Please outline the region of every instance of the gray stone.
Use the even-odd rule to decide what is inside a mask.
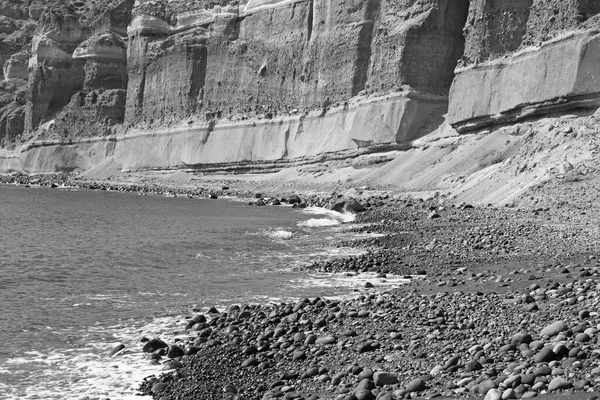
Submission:
[[[556,355],[551,347],[548,346],[543,348],[534,356],[534,360],[536,363],[549,362],[554,360],[557,358]]]
[[[155,394],[163,390],[167,387],[167,384],[163,382],[159,382],[155,384],[154,384],[151,389],[151,392]]]
[[[292,357],[293,361],[302,360],[306,359],[307,357],[305,352],[300,350],[298,350],[294,352]]]
[[[465,368],[468,373],[469,372],[477,371],[483,369],[483,366],[477,360],[473,360],[469,362],[465,365]]]
[[[323,337],[316,339],[315,343],[318,344],[332,344],[336,343],[337,339],[333,336],[326,336],[324,337]]]
[[[411,392],[418,392],[424,390],[426,387],[426,383],[423,379],[419,378],[417,378],[409,382],[406,386],[406,391]]]
[[[396,375],[394,374],[382,371],[378,371],[374,373],[373,378],[375,385],[379,387],[381,386],[388,385],[392,385],[397,383],[398,379]]]
[[[370,368],[364,368],[358,375],[358,380],[361,381],[365,379],[372,380],[373,380],[373,375],[374,373],[372,369]]]
[[[571,388],[573,385],[571,382],[561,377],[556,377],[549,383],[548,387],[548,391],[552,392],[558,390],[562,390]]]
[[[522,333],[514,335],[511,339],[511,343],[516,346],[518,346],[524,343],[528,344],[532,342],[532,336],[529,334],[523,333]]]
[[[355,396],[357,400],[375,400],[375,396],[373,394],[370,390],[363,389],[354,393],[354,397]]]
[[[490,390],[495,389],[496,389],[497,385],[496,384],[493,380],[488,379],[481,382],[478,386],[478,390],[481,395],[486,395]]]
[[[575,341],[585,343],[585,342],[589,342],[591,339],[589,335],[583,332],[582,333],[578,333],[575,337]]]
[[[490,389],[485,396],[484,400],[499,400],[502,398],[500,390],[496,389]]]
[[[258,359],[254,358],[249,358],[242,363],[241,367],[245,368],[253,366],[256,366],[260,364],[260,362]]]
[[[567,330],[569,328],[568,327],[564,321],[557,321],[547,326],[540,331],[540,335],[543,336],[547,336],[551,337],[556,335]]]
[[[375,385],[373,381],[369,379],[364,379],[359,382],[359,384],[355,387],[354,392],[356,393],[357,391],[364,390],[369,390],[375,389]]]
[[[111,357],[118,353],[125,348],[125,345],[121,343],[112,348],[109,352],[109,356]]]
[[[180,347],[176,345],[171,345],[168,347],[167,356],[169,358],[175,358],[182,357],[184,354],[184,350]]]
[[[144,344],[142,351],[146,353],[151,353],[159,349],[168,347],[168,346],[164,341],[154,338],[156,339],[152,339]]]

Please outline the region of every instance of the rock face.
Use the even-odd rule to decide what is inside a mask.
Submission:
[[[388,147],[414,139],[431,116],[444,114],[455,64],[464,50],[462,30],[468,11],[468,0],[416,0],[391,3],[374,0],[363,2],[339,0],[331,4],[321,1],[222,3],[210,9],[201,1],[97,1],[93,7],[81,2],[32,3],[18,14],[36,21],[36,32],[31,42],[23,140],[34,137],[61,141],[120,134],[114,155],[125,169],[180,167],[208,168],[212,165],[256,164],[309,161],[328,153],[344,157],[360,148]],[[22,60],[14,55],[5,67],[11,77],[25,78]],[[141,146],[157,149],[149,154],[135,150]],[[31,171],[40,167],[22,164]]]
[[[130,81],[126,122],[133,125],[162,123],[199,114],[207,119],[226,118],[233,120],[252,118],[267,118],[313,110],[326,111],[332,104],[345,102],[362,92],[387,93],[400,90],[403,84],[424,93],[446,94],[452,79],[452,69],[462,51],[461,28],[466,15],[466,1],[454,2],[451,7],[447,1],[411,1],[395,5],[371,0],[366,2],[338,1],[332,4],[321,1],[277,2],[266,4],[253,1],[242,7],[215,7],[212,11],[194,10],[173,17],[175,22],[170,24],[154,10],[141,7],[134,11],[135,16],[129,30],[129,61]],[[398,13],[404,15],[401,22],[394,16]]]
[[[89,166],[89,139],[107,143],[108,154],[125,170],[169,168],[265,170],[326,159],[354,157],[363,153],[396,149],[438,128],[447,112],[447,122],[460,132],[517,121],[526,117],[577,107],[600,105],[599,46],[600,3],[583,0],[403,0],[399,1],[311,0],[284,1],[251,0],[246,3],[168,0],[26,1],[0,1],[0,59],[7,84],[0,110],[0,139],[3,147],[10,149],[25,145],[0,166],[19,164],[27,172],[41,172],[50,165],[67,170]],[[60,152],[61,160],[41,161]]]
[[[84,39],[86,34],[77,17],[73,6],[57,5],[44,12],[39,21],[40,27],[32,41],[32,54],[29,65],[30,72],[27,99],[25,129],[28,133],[33,130],[46,120],[47,114],[52,114],[62,109],[69,101],[72,95],[82,86],[83,78],[83,69],[81,63],[73,62],[72,53],[79,43]]]
[[[24,130],[25,91],[28,77],[29,46],[34,26],[27,22],[28,10],[26,1],[12,0],[10,1],[0,1],[0,64],[3,68],[0,76],[3,80],[0,84],[0,147],[4,148],[13,146],[19,139]]]
[[[72,139],[92,137],[102,137],[112,134],[114,126],[123,122],[125,113],[127,80],[126,55],[126,47],[123,41],[109,29],[91,37],[83,42],[74,50],[72,58],[76,69],[83,65],[83,83],[79,91],[71,97],[70,101],[62,110],[49,130],[55,137]]]
[[[600,104],[600,84],[597,77],[599,72],[597,65],[599,54],[597,28],[600,22],[600,3],[578,0],[564,2],[552,0],[544,1],[523,0],[519,1],[500,1],[479,0],[471,2],[468,20],[465,30],[466,42],[465,52],[451,89],[448,120],[460,133],[495,124],[513,122],[528,117],[571,108],[591,106]]]
[[[3,67],[4,79],[7,80],[15,79],[28,80],[29,75],[28,70],[28,63],[30,55],[27,51],[23,51],[18,53],[13,54],[6,62]]]

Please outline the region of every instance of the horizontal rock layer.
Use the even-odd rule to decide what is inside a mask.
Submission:
[[[88,139],[70,142],[51,141],[36,142],[19,152],[0,153],[0,170],[23,170],[31,173],[49,170],[59,171],[86,170],[110,157],[125,170],[185,168],[204,171],[220,169],[247,170],[276,170],[281,167],[317,161],[326,157],[335,158],[351,157],[370,150],[361,148],[392,149],[409,142],[420,134],[420,130],[430,116],[442,114],[446,106],[446,99],[442,97],[407,95],[398,95],[393,97],[366,102],[359,105],[333,111],[323,116],[315,113],[305,116],[279,118],[271,120],[222,125],[214,125],[136,132],[104,138]]]
[[[600,33],[594,31],[574,34],[548,43],[539,48],[521,52],[507,59],[494,61],[457,71],[450,93],[448,121],[457,131],[467,131],[495,124],[512,122],[527,117],[544,114],[566,108],[600,105]]]

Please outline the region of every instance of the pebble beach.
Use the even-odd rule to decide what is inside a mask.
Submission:
[[[169,344],[157,338],[143,338],[149,362],[164,364],[164,375],[147,379],[140,390],[157,399],[334,399],[338,400],[462,398],[513,399],[564,394],[592,399],[600,377],[599,261],[596,256],[597,227],[583,224],[576,230],[564,228],[565,215],[540,208],[533,209],[477,207],[467,204],[443,204],[442,199],[396,199],[384,196],[369,201],[376,206],[365,212],[348,229],[381,234],[376,237],[336,244],[365,248],[365,254],[315,263],[307,269],[355,274],[368,271],[379,273],[355,298],[340,300],[314,297],[288,304],[244,305],[198,313],[181,322],[185,339]],[[377,284],[392,275],[408,278],[410,283],[392,288]]]

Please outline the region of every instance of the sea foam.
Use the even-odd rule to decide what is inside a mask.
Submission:
[[[312,228],[321,227],[329,227],[339,225],[343,223],[347,223],[352,222],[356,219],[356,215],[351,213],[341,213],[331,210],[325,208],[317,207],[308,207],[302,211],[306,214],[321,215],[328,216],[325,218],[312,218],[308,220],[299,222],[297,226],[304,227]]]
[[[278,240],[288,240],[293,238],[293,234],[292,232],[281,229],[276,229],[278,230],[268,231],[266,232],[267,236],[268,236],[273,239]]]

